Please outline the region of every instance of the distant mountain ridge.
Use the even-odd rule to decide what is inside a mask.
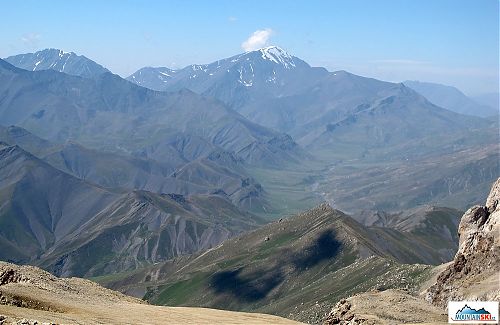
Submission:
[[[159,91],[163,90],[166,84],[167,83],[174,78],[178,70],[176,70],[164,67],[154,68],[156,67],[145,67],[137,71],[126,79],[139,85],[148,88]]]
[[[498,111],[500,110],[500,93],[496,92],[497,93],[488,93],[472,96],[472,99],[481,104],[489,106],[493,108]]]
[[[109,73],[110,71],[102,66],[84,56],[80,56],[72,52],[67,52],[57,49],[46,49],[33,53],[21,54],[8,57],[4,60],[15,66],[29,71],[52,70],[86,78],[95,78],[104,73]]]
[[[176,155],[186,154],[176,159],[163,159],[159,157],[152,159],[90,149],[70,141],[63,144],[55,144],[34,135],[22,128],[13,126],[7,127],[0,126],[0,141],[19,146],[60,170],[87,181],[108,188],[122,188],[132,190],[145,190],[157,193],[175,193],[183,195],[218,193],[225,196],[238,207],[251,211],[259,211],[270,208],[266,198],[266,193],[262,186],[249,176],[246,170],[242,159],[238,159],[234,153],[227,152],[219,148],[211,148],[206,152],[198,152],[199,155],[187,156],[188,150],[179,151]],[[176,152],[171,150],[170,154],[174,156]]]
[[[208,64],[192,65],[180,70],[162,70],[166,91],[158,92],[139,87],[107,72],[92,80],[77,80],[53,71],[16,71],[17,78],[10,78],[14,66],[6,67],[0,78],[5,77],[0,92],[9,90],[0,106],[1,124],[17,125],[54,142],[74,141],[92,149],[112,151],[145,159],[164,160],[176,164],[186,163],[202,152],[204,156],[215,150],[231,152],[251,167],[280,168],[286,165],[308,166],[318,159],[335,167],[322,170],[321,179],[336,178],[343,165],[353,173],[351,159],[358,159],[367,165],[351,176],[362,175],[374,163],[378,173],[385,168],[409,167],[410,162],[434,159],[436,175],[448,173],[440,160],[453,158],[455,152],[468,153],[472,146],[498,143],[498,121],[493,118],[486,119],[458,114],[435,105],[418,93],[404,85],[354,75],[345,71],[328,72],[325,68],[315,68],[275,46],[244,53]],[[461,209],[486,193],[491,171],[497,170],[497,163],[490,157],[479,164],[468,159],[460,166],[467,173],[485,170],[485,182],[458,192],[455,187],[465,178],[456,174],[413,186],[393,183],[398,181],[369,183],[354,187],[346,183],[347,191],[359,190],[356,197],[368,200],[374,209],[399,210],[404,207],[414,207],[421,203],[444,204],[462,202]],[[417,189],[416,197],[403,197],[401,201],[372,200],[392,191],[398,185],[406,194]],[[339,187],[331,183],[316,188],[310,197],[326,198]],[[341,208],[353,212],[346,203],[357,204],[343,195]],[[284,202],[279,193],[273,202]],[[428,201],[435,196],[444,198],[436,202]],[[392,180],[393,173],[379,177]],[[320,201],[314,198],[314,203],[307,203],[306,209]],[[4,112],[5,107],[13,108]]]
[[[289,81],[282,77],[282,74],[292,70],[296,72],[308,70],[310,66],[302,60],[291,55],[280,47],[270,46],[261,49],[240,54],[208,64],[193,64],[182,69],[174,70],[167,68],[142,68],[126,79],[151,89],[160,90],[187,88],[199,93],[219,98],[223,95],[220,87],[213,88],[213,83],[222,83],[233,90],[226,90],[226,94],[237,92],[239,87],[266,89],[279,88],[285,83],[290,87]],[[223,80],[227,78],[234,80],[235,84],[228,84]],[[322,68],[314,68],[321,74],[327,71]],[[158,79],[163,82],[158,83]]]
[[[483,117],[496,116],[499,114],[498,110],[493,107],[476,102],[474,99],[468,97],[455,87],[434,83],[418,81],[408,81],[403,82],[404,84],[418,92],[428,99],[430,101],[438,106],[448,109],[457,113]]]
[[[135,152],[149,145],[158,145],[165,141],[170,142],[181,134],[187,134],[197,136],[214,145],[235,153],[249,163],[260,164],[277,164],[285,162],[296,161],[306,154],[289,138],[280,133],[251,122],[216,100],[203,97],[187,90],[172,92],[157,92],[138,86],[110,73],[104,73],[94,80],[80,78],[52,71],[28,71],[16,68],[4,61],[0,63],[0,92],[10,90],[0,105],[0,119],[3,125],[16,125],[21,126],[51,141],[64,141],[72,139],[92,148],[98,147],[113,150],[121,149],[127,152]]]
[[[194,65],[178,70],[160,85],[141,82],[142,86],[163,90],[189,89],[199,94],[219,99],[249,119],[254,122],[289,134],[300,144],[314,151],[334,146],[359,148],[360,153],[372,147],[392,147],[415,138],[421,138],[423,134],[432,134],[462,132],[467,128],[478,128],[482,122],[453,113],[433,104],[405,85],[386,82],[354,75],[345,71],[328,72],[325,68],[312,67],[307,63],[276,46],[273,46],[237,55],[208,64]],[[150,69],[148,73],[160,75],[161,71]],[[133,82],[138,76],[134,74],[127,79]]]

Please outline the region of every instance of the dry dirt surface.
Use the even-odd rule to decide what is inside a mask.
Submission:
[[[182,307],[163,307],[149,305],[142,301],[102,287],[95,283],[87,280],[76,278],[58,278],[38,268],[29,266],[20,266],[0,261],[0,325],[7,324],[176,324],[299,324],[297,322],[271,315],[252,313],[233,312],[213,309]]]
[[[393,289],[380,292],[369,292],[361,294],[342,300],[334,307],[324,323],[325,325],[340,324],[395,324],[408,323],[447,324],[447,316],[446,311],[430,304],[419,297],[413,296],[403,291]]]

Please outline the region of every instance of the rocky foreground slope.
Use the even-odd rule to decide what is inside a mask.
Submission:
[[[152,306],[142,301],[102,287],[95,283],[87,280],[76,278],[58,278],[38,268],[29,266],[18,266],[10,263],[0,262],[0,324],[124,324],[275,324],[297,324],[297,322],[271,315],[233,312],[219,310],[195,308],[177,308]]]

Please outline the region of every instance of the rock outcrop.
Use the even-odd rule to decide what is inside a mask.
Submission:
[[[428,303],[422,299],[412,295],[405,291],[389,289],[381,292],[375,291],[358,294],[346,299],[343,299],[337,303],[325,320],[324,325],[343,324],[356,325],[361,324],[365,325],[380,324],[421,323],[442,323],[446,322],[446,313],[439,308]]]
[[[500,300],[499,273],[500,275],[500,177],[494,184],[484,206],[475,206],[469,209],[463,216],[459,225],[458,231],[460,239],[458,250],[453,261],[438,277],[436,283],[429,288],[426,293],[426,300],[437,306],[445,307],[450,300]]]
[[[374,322],[369,320],[368,319],[355,314],[352,307],[352,303],[346,299],[342,299],[342,300],[338,302],[327,317],[325,321],[324,325],[341,324],[347,323],[352,324],[374,324]]]

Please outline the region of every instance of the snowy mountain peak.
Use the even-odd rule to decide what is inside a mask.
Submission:
[[[51,56],[56,57],[56,55],[61,58],[74,55],[77,56],[74,52],[67,52],[63,50],[54,48],[46,48],[48,49],[41,50],[34,53],[28,53],[24,55],[32,54],[37,56],[38,57],[45,56],[43,57]]]
[[[60,49],[49,48],[32,53],[21,54],[9,57],[5,59],[8,62],[17,67],[31,71],[48,70],[53,70],[65,73],[89,78],[93,78],[103,73],[110,72],[100,65],[89,59],[84,56],[80,56],[72,52],[67,52]]]
[[[73,52],[67,52],[63,50],[59,50],[59,57],[63,57],[65,55],[75,55],[75,53]]]
[[[282,64],[285,68],[290,69],[296,66],[294,59],[290,54],[281,48],[277,46],[270,46],[268,47],[262,48],[258,50],[260,53],[263,59],[271,61],[277,64]]]
[[[176,70],[165,67],[146,67],[137,71],[125,79],[131,81],[136,84],[155,90],[162,90],[165,86],[171,79],[175,77],[175,74],[179,72],[179,70]]]
[[[321,71],[312,68],[305,62],[299,58],[291,55],[278,46],[270,46],[242,53],[206,64],[192,64],[174,72],[161,71],[161,68],[142,68],[126,79],[141,86],[160,91],[170,89],[175,90],[183,88],[187,88],[199,93],[211,91],[211,87],[217,88],[221,85],[226,85],[230,84],[248,89],[262,89],[268,87],[283,89],[289,84],[293,84],[298,76],[305,75],[327,73],[327,70]]]

